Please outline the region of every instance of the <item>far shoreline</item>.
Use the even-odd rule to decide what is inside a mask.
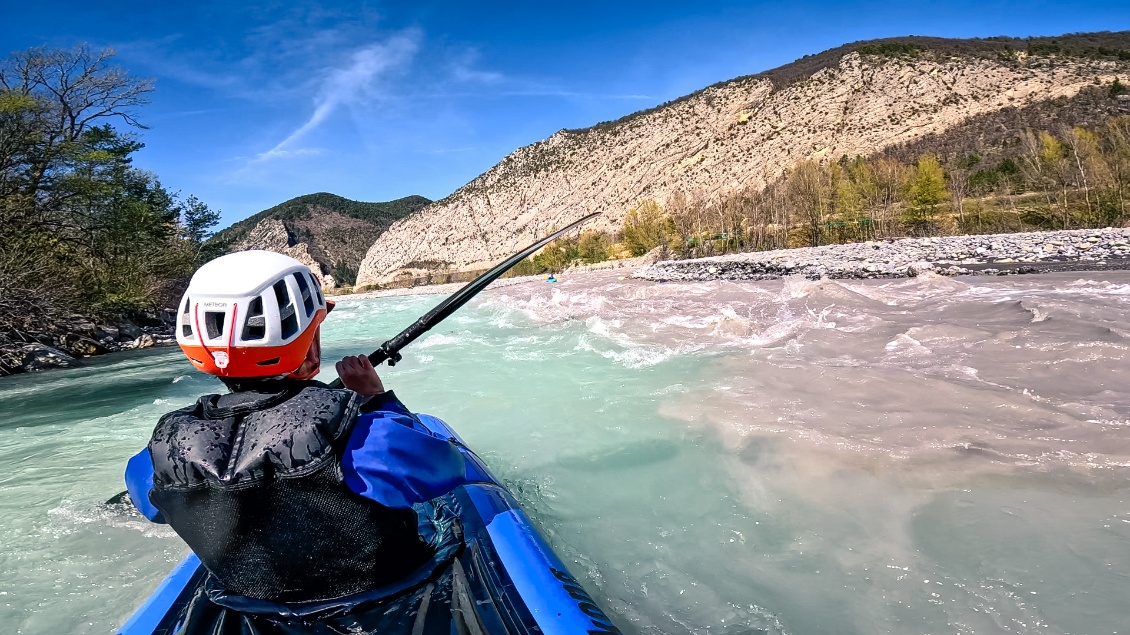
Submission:
[[[1039,232],[893,239],[733,254],[685,260],[656,260],[655,254],[632,259],[568,268],[556,275],[564,277],[584,276],[591,273],[620,271],[625,278],[654,282],[761,281],[797,276],[813,279],[885,279],[908,278],[927,273],[948,276],[995,276],[1049,273],[1130,270],[1130,228],[1106,228]],[[467,283],[458,282],[386,289],[327,296],[328,300],[348,302],[372,298],[453,294]],[[117,350],[76,358],[66,356],[62,363],[50,364],[53,355],[61,351],[40,344],[47,353],[38,366],[8,375],[33,374],[56,367],[81,366],[91,358],[104,358]],[[491,283],[489,289],[506,288],[546,281],[547,273],[531,276],[502,278]],[[149,336],[147,346],[158,348],[176,344],[172,336]]]
[[[755,252],[743,252],[695,259],[657,261],[647,256],[626,260],[567,268],[556,276],[572,276],[611,270],[623,270],[626,277],[657,282],[692,282],[717,280],[748,281],[770,280],[799,275],[812,279],[882,279],[911,277],[927,272],[950,276],[1018,275],[1077,271],[1130,270],[1130,228],[1109,228],[1055,231],[889,239]],[[467,283],[443,283],[377,290],[329,296],[331,301],[418,295],[441,295],[454,293]],[[544,281],[548,273],[531,276],[503,278],[491,283],[491,289]]]

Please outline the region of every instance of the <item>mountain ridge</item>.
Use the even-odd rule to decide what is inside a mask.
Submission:
[[[218,253],[251,249],[263,249],[291,255],[308,265],[321,277],[324,287],[332,288],[341,284],[352,284],[361,260],[369,247],[392,223],[421,209],[432,202],[425,197],[413,195],[386,202],[358,202],[325,191],[293,198],[241,220],[218,232],[209,239],[207,247]]]
[[[579,130],[561,130],[545,140],[520,148],[447,197],[395,223],[369,248],[358,275],[357,285],[375,284],[437,270],[463,271],[483,267],[554,226],[560,226],[590,211],[606,212],[597,229],[613,230],[626,211],[645,197],[663,201],[676,192],[700,191],[710,196],[741,187],[763,188],[801,160],[829,161],[842,156],[866,155],[947,130],[971,117],[1045,101],[1072,98],[1086,86],[1109,83],[1130,71],[1130,32],[1105,32],[1042,38],[992,38],[968,40],[908,36],[846,44],[775,69],[720,82],[660,106]]]

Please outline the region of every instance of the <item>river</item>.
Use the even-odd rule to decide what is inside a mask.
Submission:
[[[491,289],[408,349],[403,363],[381,374],[409,407],[449,420],[506,482],[573,572],[627,633],[956,634],[1006,633],[1096,635],[1130,631],[1130,272],[1082,272],[1010,277],[945,278],[931,275],[901,280],[650,283],[607,272]],[[121,489],[125,459],[143,447],[158,416],[220,386],[216,380],[192,371],[175,348],[116,354],[74,369],[0,379],[0,633],[106,633],[120,624],[186,550],[172,532],[100,505]],[[343,300],[324,325],[324,357],[366,352],[437,303],[437,295]]]

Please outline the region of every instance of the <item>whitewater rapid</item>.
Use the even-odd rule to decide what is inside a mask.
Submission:
[[[999,633],[1098,634],[1130,631],[1130,360],[1130,272],[880,280],[653,283],[607,271],[490,290],[405,351],[405,361],[382,375],[410,407],[448,419],[508,484],[573,571],[626,633]],[[174,350],[117,355],[86,368],[4,379],[0,387],[0,532],[0,633],[105,632],[119,624],[184,551],[173,533],[99,505],[119,490],[125,459],[143,446],[158,416],[218,384],[191,371]],[[367,351],[440,301],[436,296],[343,300],[327,322],[323,341],[327,357]]]

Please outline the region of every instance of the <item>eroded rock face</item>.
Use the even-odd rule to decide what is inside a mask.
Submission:
[[[548,232],[593,211],[604,212],[590,227],[610,231],[618,228],[626,211],[645,197],[664,202],[677,191],[715,196],[747,186],[761,189],[801,160],[836,160],[842,156],[866,155],[953,127],[969,117],[1077,94],[1084,87],[1127,75],[1129,63],[1078,59],[1030,59],[1005,64],[996,60],[939,55],[895,60],[848,53],[835,65],[777,91],[765,78],[743,78],[705,89],[687,98],[618,123],[575,132],[562,131],[541,142],[519,149],[451,196],[401,220],[376,240],[360,266],[357,286],[392,281],[401,271],[421,268],[418,263],[441,263],[453,272],[486,268]]]
[[[281,253],[292,257],[309,267],[314,274],[318,276],[324,291],[336,287],[336,282],[333,277],[328,274],[322,264],[310,254],[309,247],[306,243],[296,243],[292,235],[282,221],[277,219],[264,219],[255,226],[245,239],[233,245],[232,251],[240,251],[256,249]]]
[[[253,228],[246,238],[233,246],[232,251],[241,251],[255,249],[265,250],[280,253],[294,245],[293,238],[283,222],[276,219],[264,219]]]

